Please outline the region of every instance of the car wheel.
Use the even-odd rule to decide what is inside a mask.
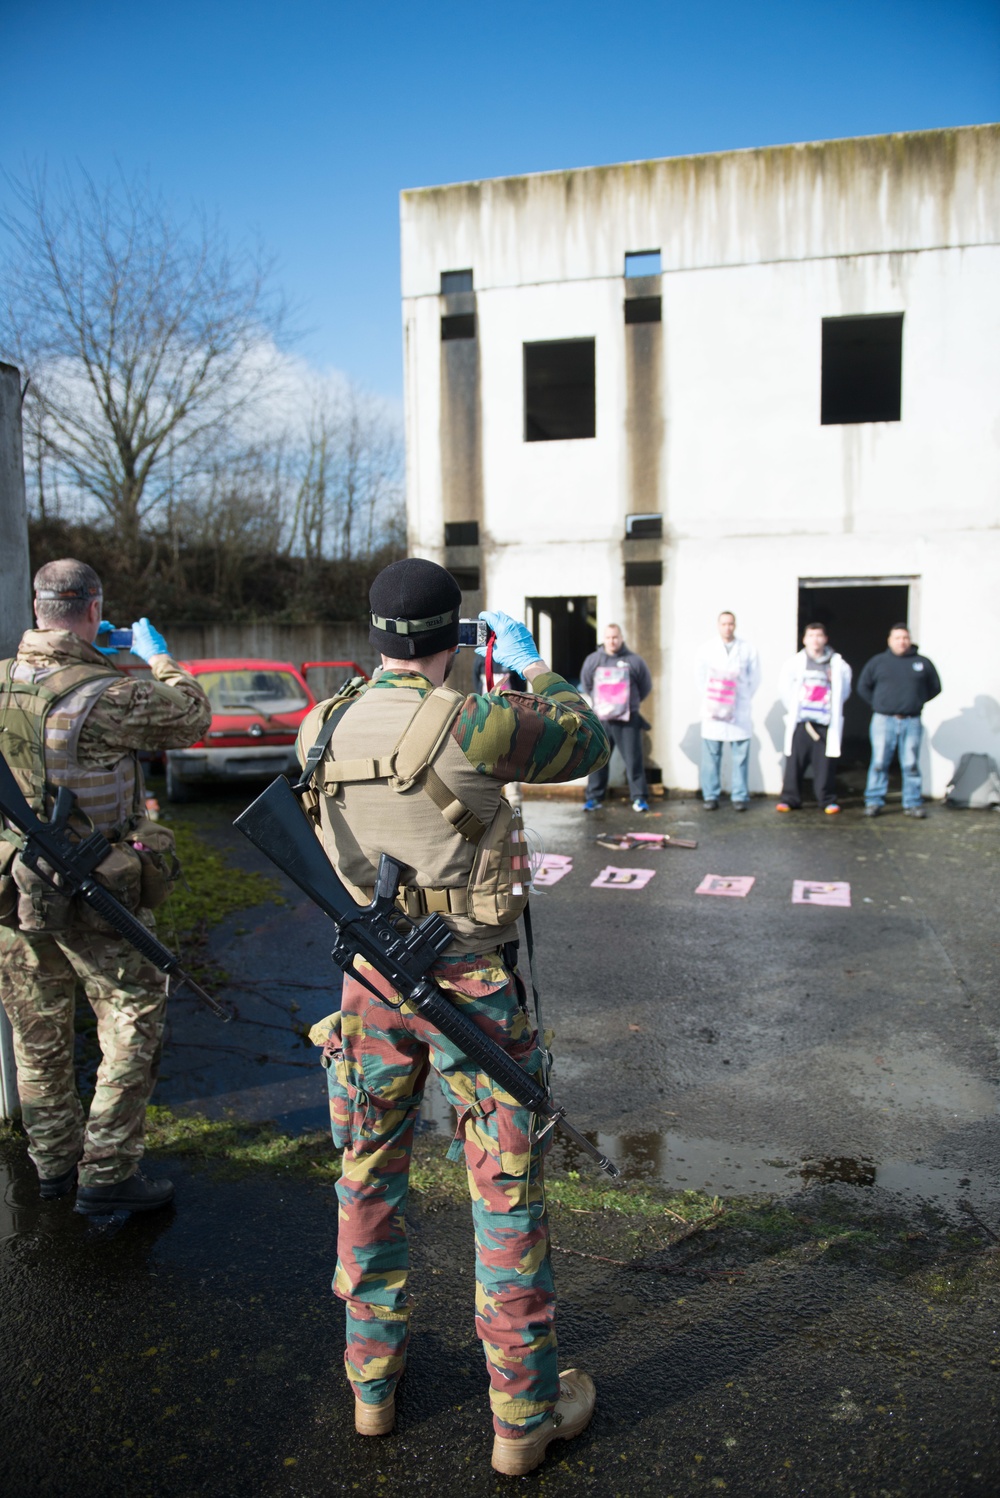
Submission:
[[[193,798],[193,788],[177,774],[173,761],[168,754],[166,758],[166,796],[168,801],[174,803],[190,802]]]

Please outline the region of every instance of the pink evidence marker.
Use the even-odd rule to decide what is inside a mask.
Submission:
[[[537,888],[546,888],[555,885],[559,880],[572,871],[572,859],[569,855],[551,854],[545,854],[542,858],[534,873],[532,884]]]
[[[653,878],[656,871],[652,869],[622,868],[607,865],[592,883],[591,887],[604,888],[619,888],[638,889],[644,887]]]
[[[851,907],[850,883],[845,882],[825,882],[796,880],[793,884],[792,903],[811,904],[845,907]]]
[[[706,875],[694,893],[700,894],[743,898],[748,894],[755,881],[755,876],[724,876]]]

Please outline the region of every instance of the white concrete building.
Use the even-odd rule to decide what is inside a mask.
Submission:
[[[407,191],[401,201],[409,520],[412,550],[448,564],[469,587],[468,605],[523,610],[557,668],[574,675],[597,626],[616,620],[653,670],[651,756],[669,787],[697,787],[699,701],[693,685],[694,662],[723,607],[761,653],[764,681],[756,700],[751,790],[778,791],[781,771],[777,674],[809,618],[827,621],[833,642],[856,667],[883,647],[890,624],[903,617],[940,672],[945,690],[925,711],[925,790],[940,796],[962,751],[1000,751],[1000,126],[984,126],[669,159]],[[859,703],[846,725],[860,756],[868,717]]]

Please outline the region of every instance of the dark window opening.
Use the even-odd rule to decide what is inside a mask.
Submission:
[[[446,341],[458,339],[474,339],[476,335],[476,317],[474,313],[441,316],[441,341]]]
[[[641,277],[661,274],[661,253],[658,249],[625,254],[625,278]]]
[[[476,592],[480,587],[480,568],[459,568],[453,567],[448,569],[463,593]]]
[[[596,597],[573,597],[542,597],[526,599],[529,626],[539,648],[552,652],[546,658],[553,671],[578,685],[584,659],[597,648],[596,615]]]
[[[595,340],[591,338],[560,341],[524,343],[525,441],[569,440],[595,437],[596,427],[595,366]]]
[[[662,561],[638,561],[625,563],[625,587],[652,586],[662,586]]]
[[[475,546],[479,544],[479,521],[466,521],[464,522],[446,522],[444,528],[445,546]]]
[[[822,367],[821,424],[851,424],[901,420],[901,363],[903,314],[888,314],[851,317],[824,318],[822,324]]]
[[[648,297],[634,297],[626,299],[624,304],[625,312],[625,324],[661,323],[662,318],[662,299],[659,295]]]
[[[663,519],[662,514],[635,514],[626,516],[626,538],[632,540],[661,538],[663,533]]]
[[[444,295],[473,291],[473,272],[470,268],[466,270],[450,271],[441,272],[440,281],[440,292]]]

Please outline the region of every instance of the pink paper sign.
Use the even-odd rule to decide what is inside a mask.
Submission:
[[[822,883],[824,882],[796,880],[793,884],[792,903],[803,903],[847,907],[851,906],[850,883],[844,882]]]
[[[741,898],[747,896],[755,881],[755,876],[724,876],[706,875],[695,892],[700,894],[735,897]]]
[[[572,859],[569,855],[545,854],[534,872],[533,883],[536,888],[542,888],[551,887],[572,870]]]
[[[606,866],[592,883],[592,887],[607,887],[637,889],[644,887],[653,878],[656,871],[653,869],[621,868]]]

